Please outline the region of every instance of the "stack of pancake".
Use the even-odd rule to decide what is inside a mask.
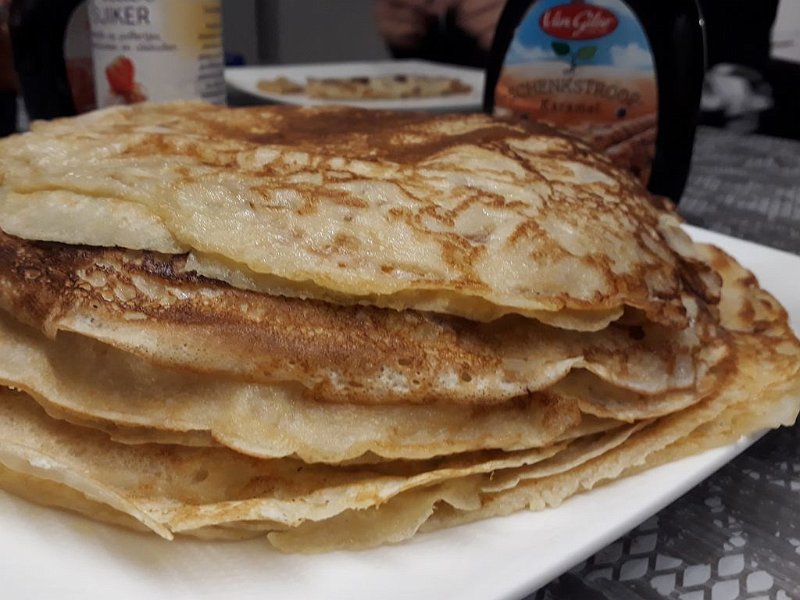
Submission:
[[[546,129],[474,115],[393,114],[342,108],[262,108],[232,110],[194,102],[109,109],[72,119],[35,124],[32,132],[0,142],[0,417],[0,486],[40,503],[68,508],[101,520],[153,531],[168,539],[177,533],[212,538],[264,537],[283,551],[311,551],[372,546],[478,518],[557,505],[571,495],[655,464],[733,440],[745,432],[794,422],[800,403],[800,347],[779,304],[746,271],[718,249],[692,244],[671,209],[657,206],[637,182],[577,141]]]

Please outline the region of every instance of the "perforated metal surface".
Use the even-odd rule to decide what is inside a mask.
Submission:
[[[784,599],[800,597],[800,427],[771,433],[741,456],[671,505],[560,578],[531,598],[538,600],[581,597],[594,598],[677,598],[681,600]]]

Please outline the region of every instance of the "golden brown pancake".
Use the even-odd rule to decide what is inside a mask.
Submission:
[[[444,481],[526,465],[547,459],[567,446],[566,442],[535,449],[514,452],[484,451],[421,461],[399,461],[351,466],[308,464],[293,458],[254,459],[223,448],[196,448],[160,445],[125,445],[111,442],[104,433],[50,419],[29,397],[0,388],[0,463],[14,471],[63,484],[133,517],[162,536],[170,538],[170,533],[241,521],[269,521],[292,527],[306,521],[326,520],[348,509],[362,509],[381,504],[402,492]]]
[[[755,277],[724,252],[712,246],[703,245],[698,248],[701,255],[721,273],[724,283],[722,297],[722,324],[733,332],[735,364],[729,368],[726,382],[712,395],[701,403],[658,420],[640,431],[633,433],[627,442],[600,456],[562,473],[539,478],[540,469],[535,466],[495,478],[492,489],[497,493],[485,495],[478,510],[462,510],[443,505],[425,525],[424,529],[431,530],[525,509],[538,509],[557,505],[573,494],[662,463],[698,453],[709,448],[737,441],[743,435],[761,429],[792,425],[796,421],[800,407],[800,343],[789,324],[786,312],[775,298],[759,286]]]
[[[704,379],[709,390],[672,392],[648,397],[588,381],[582,372],[570,374],[562,382],[542,392],[479,408],[439,404],[358,405],[317,402],[295,384],[250,384],[166,369],[79,335],[64,332],[52,341],[0,312],[0,383],[29,393],[53,417],[106,431],[113,439],[129,443],[155,442],[199,446],[224,445],[245,454],[264,458],[296,455],[306,462],[341,462],[363,457],[366,452],[376,457],[417,459],[489,448],[512,450],[537,447],[619,426],[622,421],[639,421],[674,412],[700,401],[716,385],[718,376]]]
[[[800,346],[781,307],[748,273],[720,251],[692,244],[671,209],[658,206],[637,183],[580,144],[551,130],[474,115],[390,114],[334,108],[260,108],[238,110],[181,102],[120,108],[34,126],[32,133],[0,141],[0,355],[0,485],[36,500],[170,537],[179,534],[228,539],[261,535],[281,550],[307,552],[396,542],[425,530],[523,509],[555,506],[570,495],[754,430],[794,422],[800,405]]]
[[[296,455],[307,462],[337,463],[370,453],[382,457],[417,459],[489,448],[516,449],[545,446],[560,438],[592,431],[581,427],[581,415],[574,401],[551,399],[541,395],[474,409],[457,405],[425,404],[364,405],[323,403],[307,396],[298,384],[251,384],[162,368],[138,357],[76,334],[62,333],[54,340],[46,340],[41,334],[0,313],[0,384],[20,389],[34,397],[52,416],[107,431],[112,437],[126,441],[159,441],[193,445],[226,445],[242,453],[264,458]]]
[[[315,399],[349,403],[442,402],[465,404],[495,404],[548,387],[579,367],[612,384],[647,396],[680,389],[695,394],[711,367],[725,357],[725,344],[704,304],[686,296],[686,312],[692,316],[692,326],[677,330],[635,318],[614,323],[599,332],[578,332],[551,327],[513,314],[490,324],[418,311],[339,306],[323,302],[271,296],[242,290],[183,271],[181,256],[23,241],[0,233],[0,307],[17,318],[44,330],[52,338],[59,330],[80,333],[161,364],[257,382],[296,381],[312,392]]]
[[[303,552],[365,547],[403,540],[415,533],[526,508],[539,509],[557,505],[571,495],[656,463],[730,440],[755,428],[792,423],[800,407],[800,343],[790,329],[785,310],[757,285],[753,277],[721,252],[707,248],[700,250],[724,272],[722,324],[731,328],[734,361],[718,366],[724,371],[713,393],[696,404],[663,417],[537,449],[514,452],[486,451],[420,461],[393,461],[377,464],[345,465],[310,465],[291,458],[264,460],[244,456],[226,449],[155,445],[132,446],[114,443],[103,433],[49,418],[31,399],[20,393],[0,392],[0,483],[18,491],[24,478],[42,495],[36,500],[85,512],[98,503],[108,507],[99,516],[126,525],[133,519],[165,537],[186,531],[205,537],[263,535],[280,550]]]
[[[487,321],[514,312],[572,329],[597,330],[619,317],[627,306],[642,310],[651,321],[682,327],[689,322],[682,299],[687,291],[710,300],[717,296],[718,280],[696,257],[674,214],[657,209],[639,184],[577,141],[544,128],[477,115],[396,114],[345,108],[266,107],[231,109],[196,103],[178,103],[115,108],[75,118],[36,125],[32,133],[0,142],[0,229],[21,237],[85,244],[193,252],[192,268],[266,292],[349,304],[360,303],[400,309],[415,308]]]

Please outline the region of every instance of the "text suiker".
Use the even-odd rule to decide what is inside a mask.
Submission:
[[[540,27],[548,34],[561,39],[584,40],[599,38],[609,34],[615,30],[618,25],[618,19],[611,11],[602,7],[592,6],[582,3],[561,4],[544,12],[540,19]]]

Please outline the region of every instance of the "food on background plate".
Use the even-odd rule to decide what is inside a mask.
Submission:
[[[361,100],[441,97],[460,94],[466,94],[472,91],[472,87],[457,78],[441,76],[406,74],[342,77],[307,78],[305,86],[284,76],[258,81],[257,88],[262,91],[280,95],[303,94],[310,98],[333,100]]]
[[[161,535],[229,539],[261,536],[283,551],[312,552],[397,542],[421,532],[525,508],[542,509],[609,480],[731,440],[756,429],[794,423],[800,404],[800,346],[781,307],[742,267],[719,250],[691,242],[670,210],[659,207],[631,177],[577,141],[548,129],[476,115],[402,114],[330,107],[229,109],[193,102],[110,109],[72,119],[35,124],[33,132],[0,142],[0,407],[0,485],[27,498]]]
[[[284,76],[280,76],[273,79],[262,79],[257,82],[257,87],[260,91],[282,95],[293,94],[302,94],[305,90],[304,86]]]

